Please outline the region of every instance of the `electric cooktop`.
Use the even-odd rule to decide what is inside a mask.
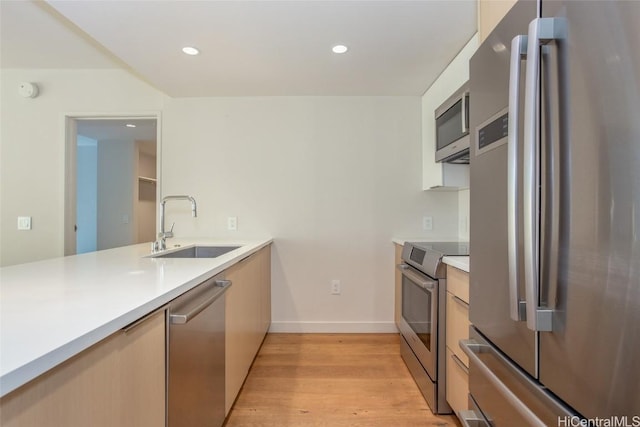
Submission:
[[[468,242],[406,242],[403,249],[402,258],[404,262],[432,277],[437,278],[445,277],[444,267],[442,265],[442,258],[445,256],[469,256],[469,246]]]
[[[426,251],[431,251],[439,253],[442,256],[469,256],[469,242],[409,242],[407,243]]]

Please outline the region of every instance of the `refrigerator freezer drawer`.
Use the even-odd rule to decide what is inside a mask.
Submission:
[[[470,327],[470,340],[462,341],[461,345],[469,357],[470,363],[469,377],[470,393],[484,415],[494,427],[529,426],[543,426],[557,425],[559,419],[575,415],[541,386],[504,356],[490,343],[483,338],[475,329]]]

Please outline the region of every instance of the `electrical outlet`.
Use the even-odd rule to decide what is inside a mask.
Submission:
[[[228,217],[227,222],[227,224],[228,230],[235,231],[237,230],[237,217]]]
[[[432,230],[433,228],[433,218],[430,216],[424,216],[423,219],[423,230]]]
[[[22,217],[18,217],[17,226],[18,230],[31,230],[32,226],[31,225],[31,217],[29,216],[20,216]]]
[[[340,280],[335,279],[331,281],[331,286],[330,290],[332,295],[340,295],[341,293],[341,284]]]

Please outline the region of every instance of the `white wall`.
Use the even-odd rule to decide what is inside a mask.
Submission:
[[[76,234],[76,250],[77,254],[95,251],[97,248],[97,178],[98,150],[97,141],[93,139],[78,135],[77,156],[76,154],[77,168],[77,224],[78,228]]]
[[[1,113],[0,146],[0,265],[10,265],[63,255],[64,170],[65,166],[64,115],[68,113],[103,113],[107,114],[160,111],[165,95],[123,70],[100,70],[2,69],[0,76],[0,109]],[[21,98],[18,94],[18,84],[23,81],[38,82],[41,94],[35,99]],[[21,215],[33,216],[33,229],[29,231],[17,231],[16,218]]]
[[[138,186],[137,177],[133,175],[137,169],[134,162],[134,141],[118,140],[98,140],[97,199],[98,207],[97,246],[98,250],[124,246],[137,243],[137,237],[134,232],[134,185]]]
[[[394,235],[454,240],[457,236],[457,193],[426,193],[421,190],[421,113],[419,97],[272,97],[266,98],[169,99],[163,114],[162,176],[163,194],[192,194],[198,202],[198,218],[191,218],[189,204],[178,202],[167,204],[167,223],[175,222],[175,236],[214,236],[233,239],[273,236],[273,331],[393,331],[393,306],[394,254],[391,240]],[[423,215],[433,215],[435,228],[429,234],[421,229]],[[342,296],[329,295],[330,279],[342,280]],[[238,231],[226,231],[227,216],[238,216]]]
[[[458,191],[458,216],[459,222],[458,231],[458,237],[460,241],[469,241],[469,237],[470,211],[470,189],[466,189]]]
[[[68,113],[103,113],[163,111],[162,179],[163,195],[182,193],[194,194],[198,202],[199,218],[191,218],[188,202],[168,204],[167,222],[176,221],[175,236],[209,236],[234,239],[273,236],[273,304],[274,330],[393,331],[393,286],[394,274],[392,237],[455,239],[458,235],[458,193],[426,193],[422,191],[421,120],[421,97],[303,97],[170,99],[121,70],[2,70],[1,76],[0,229],[0,263],[8,265],[63,255],[64,169],[64,115]],[[41,95],[34,99],[19,98],[16,87],[20,81],[33,81],[41,84]],[[16,231],[17,215],[33,215],[33,231]],[[329,295],[329,280],[342,279],[342,296]],[[434,230],[428,233],[421,229],[423,215],[433,216]],[[226,231],[226,217],[238,216],[238,232]]]

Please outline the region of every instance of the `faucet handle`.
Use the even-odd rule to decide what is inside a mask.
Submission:
[[[164,235],[165,238],[170,238],[174,237],[173,231],[174,225],[175,227],[175,222],[173,222],[169,231],[165,232]]]

